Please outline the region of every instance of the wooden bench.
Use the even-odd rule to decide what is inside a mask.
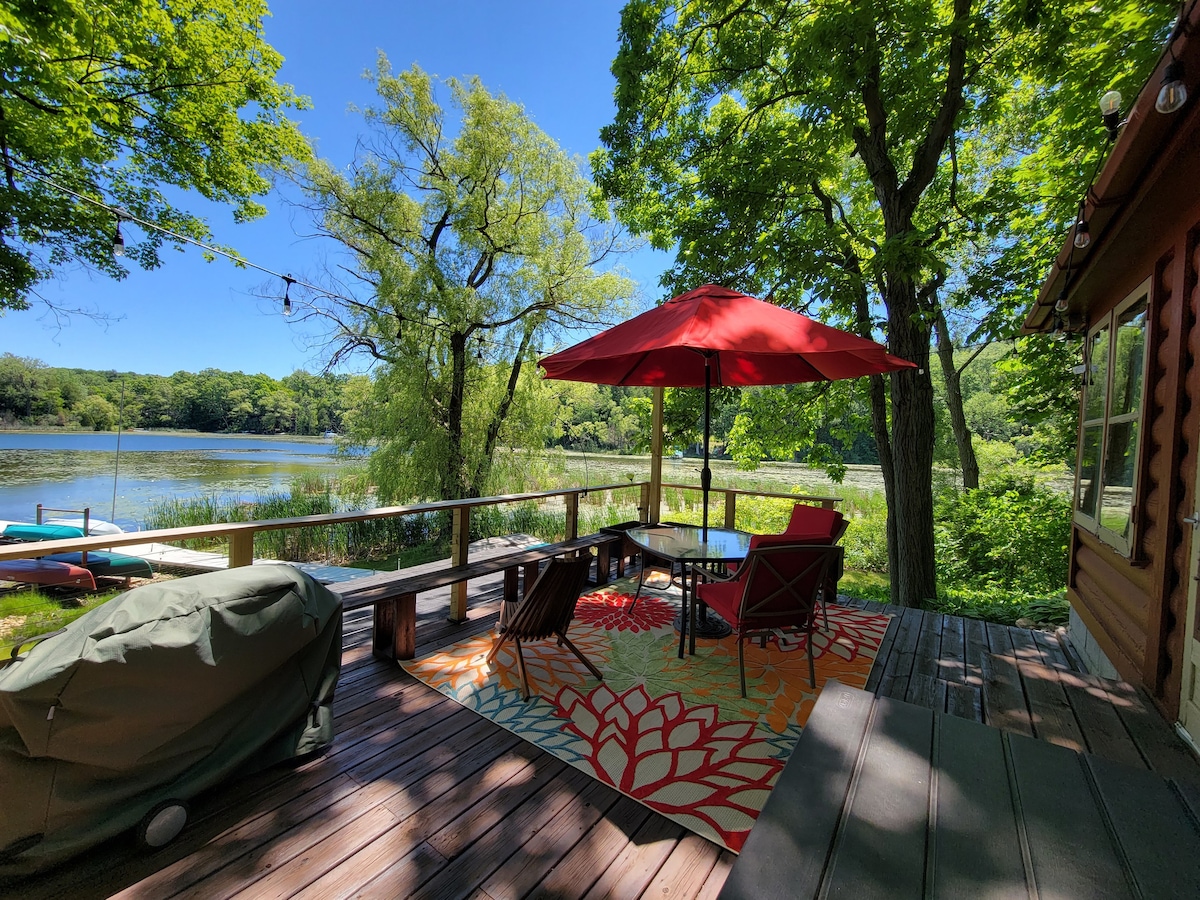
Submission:
[[[895,897],[1200,897],[1200,792],[1196,786],[1031,738],[830,682],[825,685],[795,749],[767,801],[721,891],[720,898]]]
[[[526,592],[536,580],[539,563],[550,558],[597,549],[597,568],[596,585],[608,582],[612,548],[621,542],[620,535],[596,534],[484,558],[458,566],[446,566],[415,574],[406,574],[405,570],[379,573],[339,584],[335,588],[341,596],[346,611],[373,605],[372,651],[375,656],[390,659],[412,659],[415,653],[416,596],[420,593],[492,574],[504,572],[504,600],[509,603],[518,601],[518,575],[523,572]],[[451,623],[459,624],[463,621],[450,618]]]

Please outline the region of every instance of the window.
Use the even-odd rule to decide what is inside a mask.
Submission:
[[[1088,332],[1085,348],[1085,374],[1075,500],[1075,520],[1127,556],[1133,545],[1133,515],[1145,374],[1149,288],[1148,281]]]

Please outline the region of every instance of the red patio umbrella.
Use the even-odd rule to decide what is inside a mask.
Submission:
[[[628,386],[705,387],[704,464],[701,475],[704,507],[703,516],[705,540],[707,535],[708,497],[711,481],[708,452],[711,386],[774,385],[850,378],[916,367],[914,363],[893,356],[880,344],[824,324],[784,308],[717,285],[705,284],[560,352],[539,360],[548,378]]]

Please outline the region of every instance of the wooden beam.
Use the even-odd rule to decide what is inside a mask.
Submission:
[[[653,391],[653,403],[651,435],[651,475],[648,502],[647,519],[648,523],[657,523],[660,518],[662,487],[662,470],[664,405],[665,389],[657,386]]]
[[[724,521],[725,528],[734,529],[736,526],[736,493],[730,490],[723,490],[725,506]]]
[[[228,551],[229,568],[247,566],[253,563],[253,550],[254,532],[250,530],[233,532],[229,538]]]
[[[578,536],[578,531],[579,493],[573,492],[564,496],[564,500],[566,511],[565,531],[564,540],[572,540]]]
[[[470,507],[458,506],[452,512],[453,525],[451,547],[451,558],[453,566],[465,566],[468,561],[468,550],[470,535]],[[455,624],[461,624],[467,620],[467,581],[452,584],[449,621]]]

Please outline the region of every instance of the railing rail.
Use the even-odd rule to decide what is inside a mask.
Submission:
[[[650,482],[626,482],[616,484],[423,503],[349,512],[244,522],[220,523],[85,537],[72,539],[0,545],[0,561],[25,558],[35,558],[63,552],[98,550],[153,543],[172,543],[186,540],[228,538],[229,567],[248,565],[253,562],[254,534],[263,531],[328,526],[448,511],[452,518],[452,558],[455,566],[467,563],[471,509],[489,506],[563,498],[565,513],[565,537],[570,540],[578,535],[578,517],[581,498],[595,492],[639,490],[639,519],[646,520],[649,503]],[[748,495],[787,499],[797,502],[816,502],[831,508],[840,498],[799,495],[722,487],[710,493],[724,495],[726,527],[733,527],[737,495]],[[699,485],[671,483],[663,487],[699,491]]]
[[[724,495],[724,528],[735,528],[738,496],[743,495],[791,500],[795,502],[815,502],[825,508],[834,508],[835,504],[841,502],[841,498],[824,496],[802,495],[778,492],[769,492],[750,489],[728,488],[715,488],[710,490],[710,497],[714,495]],[[697,485],[674,483],[663,483],[662,487],[695,491],[702,491],[701,487]]]

